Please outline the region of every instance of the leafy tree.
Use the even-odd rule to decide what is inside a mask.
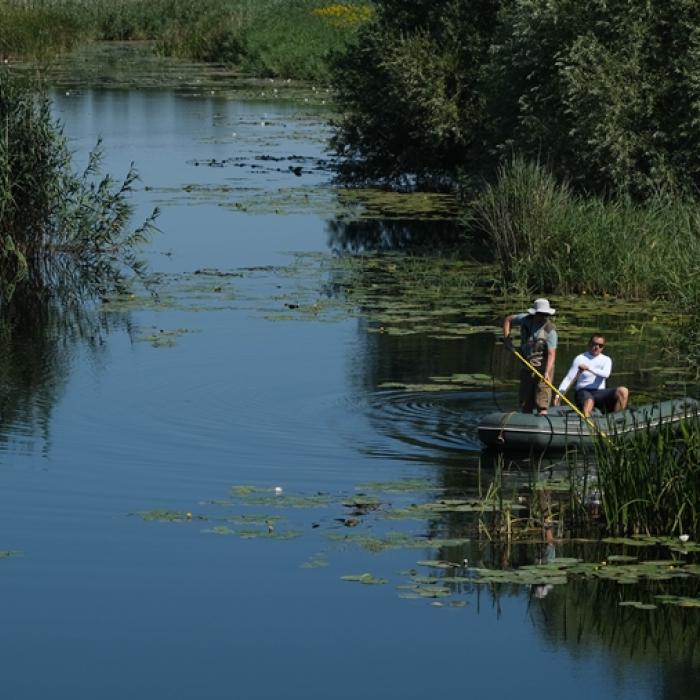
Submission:
[[[416,177],[437,181],[458,171],[481,152],[480,136],[485,120],[485,93],[480,83],[498,7],[497,0],[446,0],[410,2],[401,0],[377,3],[377,18],[362,31],[357,45],[336,59],[333,66],[334,82],[343,113],[333,145],[344,157],[343,174],[355,178],[377,177],[394,180]]]
[[[343,113],[333,145],[343,157],[342,173],[354,177],[456,180],[459,176],[493,179],[499,165],[514,154],[547,164],[555,175],[582,191],[646,199],[661,189],[694,190],[700,183],[700,4],[692,0],[670,0],[661,4],[647,0],[444,0],[438,2],[377,0],[376,20],[363,31],[359,42],[335,61],[334,79]]]

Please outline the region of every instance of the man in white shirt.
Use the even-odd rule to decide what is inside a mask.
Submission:
[[[564,395],[576,379],[576,403],[582,411],[585,416],[591,416],[594,406],[605,412],[622,410],[626,408],[629,396],[629,392],[626,387],[606,388],[606,380],[610,375],[612,367],[612,359],[602,353],[605,346],[605,336],[596,334],[591,337],[589,344],[589,350],[576,357],[559,387],[559,392]],[[557,395],[554,399],[554,405],[558,406],[562,399]]]

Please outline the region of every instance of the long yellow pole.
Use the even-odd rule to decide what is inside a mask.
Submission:
[[[577,415],[581,418],[594,430],[607,440],[608,438],[605,432],[600,429],[597,425],[581,412],[575,404],[574,404],[563,394],[538,370],[520,353],[516,350],[512,349],[513,354],[531,371],[550,388],[570,407],[574,410]]]

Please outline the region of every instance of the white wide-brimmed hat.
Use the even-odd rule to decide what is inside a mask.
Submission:
[[[534,300],[534,306],[528,310],[528,314],[533,315],[539,313],[550,315],[555,315],[555,309],[551,307],[549,301],[543,298]]]

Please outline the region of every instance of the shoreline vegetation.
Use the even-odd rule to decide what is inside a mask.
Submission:
[[[179,0],[0,0],[0,60],[26,56],[41,60],[96,40],[150,40],[159,54],[226,63],[252,75],[331,81],[337,113],[332,146],[339,158],[339,180],[398,188],[459,191],[464,235],[475,258],[497,263],[495,285],[504,293],[581,296],[662,301],[683,319],[661,350],[683,360],[700,379],[700,127],[700,4],[677,0],[664,3],[555,0],[383,0],[335,4],[313,0],[204,0],[196,5]],[[0,144],[4,183],[0,193],[4,296],[20,278],[50,282],[62,274],[67,252],[90,256],[92,272],[139,267],[134,250],[153,225],[152,218],[133,233],[125,232],[130,211],[126,199],[136,174],[116,186],[109,177],[93,182],[100,155],[96,151],[86,174],[74,175],[60,128],[50,121],[48,101],[10,81],[6,72],[0,74],[0,117],[13,119],[10,140]],[[642,438],[630,449],[597,455],[606,480],[603,499],[608,526],[618,532],[667,530],[700,532],[698,480],[686,477],[698,464],[697,425],[677,438],[666,437],[653,445]],[[644,503],[634,494],[651,473],[660,478]]]
[[[700,272],[694,263],[700,251],[700,215],[696,192],[700,183],[699,74],[694,57],[700,42],[700,6],[679,0],[660,5],[639,0],[613,5],[599,0],[583,5],[565,0],[380,0],[338,3],[319,0],[204,0],[195,7],[183,0],[0,0],[0,57],[34,56],[39,62],[88,42],[109,40],[148,40],[158,54],[227,64],[248,75],[330,81],[337,110],[331,147],[337,152],[340,182],[458,191],[462,201],[464,235],[477,259],[494,250],[498,284],[504,293],[561,295],[571,294],[671,301],[686,319],[675,338],[696,374],[700,376]]]
[[[126,274],[144,278],[145,266],[138,256],[138,250],[155,228],[156,210],[137,228],[130,230],[132,207],[128,199],[138,175],[132,167],[121,182],[99,172],[102,154],[99,141],[90,154],[86,168],[81,173],[75,170],[69,145],[60,125],[52,116],[50,99],[37,84],[0,67],[0,122],[3,126],[4,137],[0,139],[0,310],[6,312],[18,290],[16,301],[51,297],[68,303],[89,298],[100,292],[125,289]]]
[[[249,76],[324,81],[329,79],[329,57],[332,52],[341,50],[355,38],[358,28],[372,19],[373,9],[371,2],[333,3],[309,0],[203,0],[195,4],[182,0],[0,0],[0,59],[44,59],[95,41],[151,41],[158,55],[184,58],[235,66]]]

